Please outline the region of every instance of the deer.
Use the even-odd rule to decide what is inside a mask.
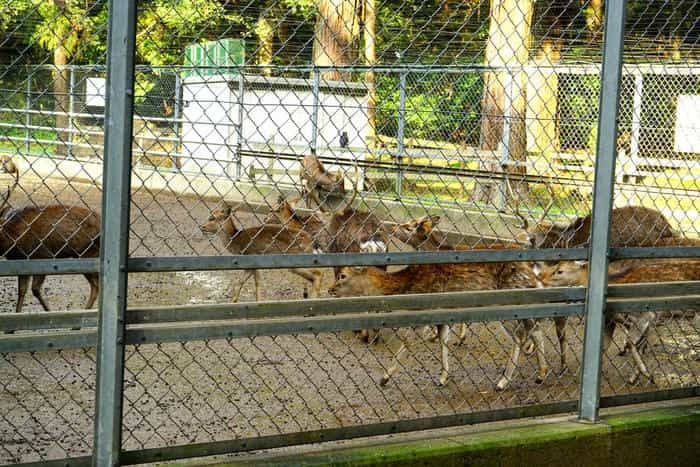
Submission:
[[[388,272],[375,267],[343,267],[334,284],[329,290],[329,294],[336,297],[353,296],[375,296],[401,294],[429,293],[508,288],[527,288],[536,286],[536,279],[531,267],[525,263],[509,262],[505,263],[469,263],[412,265],[395,272]],[[504,390],[512,380],[519,358],[521,349],[530,338],[534,340],[537,348],[538,370],[536,382],[542,382],[548,371],[544,350],[544,338],[541,328],[536,325],[536,320],[526,319],[515,323],[511,322],[505,326],[515,341],[502,377],[495,387],[499,390]],[[448,324],[438,324],[436,329],[440,338],[441,354],[441,370],[437,384],[444,387],[449,377],[448,347],[449,329]],[[385,386],[398,369],[398,363],[401,356],[408,348],[403,343],[395,354],[392,364],[385,372],[380,382],[380,386]]]
[[[343,196],[345,195],[344,176],[343,171],[333,172],[328,171],[315,154],[306,154],[301,161],[300,180],[301,178],[302,193],[307,199],[311,198],[319,208],[325,204],[329,195],[333,193]]]
[[[13,209],[8,206],[10,197],[19,182],[19,172],[10,158],[1,162],[6,172],[15,174],[13,184],[8,188],[0,207],[0,254],[9,260],[36,259],[91,258],[99,257],[101,217],[88,208],[58,204],[42,206],[29,206]],[[50,311],[48,302],[42,293],[42,286],[46,278],[44,274],[18,275],[18,297],[15,310],[18,314],[22,310],[30,284],[32,292],[44,311]],[[99,276],[96,272],[83,274],[90,286],[90,293],[84,308],[92,308],[99,294]]]
[[[253,254],[308,253],[317,253],[321,250],[316,248],[312,237],[304,231],[279,224],[266,224],[256,227],[240,229],[236,226],[233,209],[228,204],[213,210],[207,220],[199,228],[205,234],[218,236],[224,247],[233,255]],[[322,273],[320,269],[314,268],[288,269],[292,273],[298,275],[310,283],[312,287],[312,297],[319,297],[321,284]],[[238,287],[234,284],[234,291],[232,297],[232,302],[237,302],[245,283],[254,276],[256,301],[261,301],[260,276],[259,270],[245,270],[245,275]],[[304,296],[308,296],[308,292],[305,287]]]
[[[633,264],[621,270],[608,274],[608,283],[613,284],[624,284],[646,282],[662,282],[695,281],[700,280],[700,260],[676,260],[672,261],[660,261],[656,263]],[[630,342],[627,327],[629,323],[622,313],[606,314],[605,318],[604,341],[603,352],[607,351],[612,341],[614,331],[619,325],[625,334],[624,350],[628,350],[635,362],[636,370],[629,380],[629,384],[634,384],[638,379],[640,373],[653,382],[653,377],[649,372],[640,355],[638,346],[645,341],[649,328],[656,320],[657,312],[647,311],[639,314],[635,320],[640,334],[636,342]],[[588,279],[588,263],[584,261],[562,261],[555,265],[541,270],[537,272],[538,278],[545,286],[586,286]]]
[[[449,250],[492,249],[516,249],[521,247],[515,243],[498,243],[486,246],[482,245],[474,247],[452,244],[445,235],[436,228],[441,218],[437,215],[426,215],[410,220],[405,223],[396,224],[391,232],[392,236],[417,249],[429,251]],[[565,368],[566,334],[567,317],[557,317],[553,318],[560,349],[561,368]],[[463,343],[466,338],[466,324],[462,323],[459,336],[459,342]],[[535,350],[535,342],[523,351],[527,356]],[[526,263],[529,267],[533,267],[533,263]]]

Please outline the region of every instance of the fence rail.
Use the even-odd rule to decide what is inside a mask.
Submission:
[[[0,284],[10,297],[0,311],[0,465],[122,465],[158,462],[562,413],[598,423],[600,408],[700,396],[700,148],[696,145],[700,131],[697,2],[608,1],[605,6],[500,0],[455,3],[350,1],[284,2],[143,2],[110,0],[60,6],[11,1],[0,22],[0,44],[12,44],[0,69],[0,245]]]

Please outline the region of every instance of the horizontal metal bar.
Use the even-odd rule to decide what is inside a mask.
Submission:
[[[700,386],[691,386],[693,387],[676,388],[645,392],[606,396],[600,398],[600,408],[616,407],[624,405],[646,403],[667,400],[695,397],[700,397]]]
[[[51,333],[45,333],[26,335],[0,335],[0,353],[8,353],[59,350],[64,349],[92,347],[96,345],[97,332],[93,330],[86,330],[82,331],[70,331]]]
[[[92,456],[83,456],[81,457],[77,457],[53,460],[32,462],[29,463],[13,464],[8,465],[8,467],[90,467],[92,464]]]
[[[700,246],[691,247],[687,246],[681,246],[677,247],[634,247],[610,248],[610,259],[653,258],[700,258]]]
[[[280,254],[258,255],[216,256],[131,257],[128,262],[128,272],[154,272],[210,270],[265,269],[329,267],[359,265],[365,266],[423,264],[547,260],[586,259],[587,249],[578,248],[576,249],[515,249],[493,250],[484,249],[445,251],[428,251],[381,253],[339,253],[317,254]]]
[[[690,295],[692,296],[674,297],[650,297],[638,299],[609,300],[606,305],[606,312],[619,312],[623,313],[630,312],[659,311],[677,310],[679,309],[700,311],[700,295]]]
[[[443,309],[424,311],[399,311],[387,313],[368,313],[325,316],[216,321],[203,324],[191,323],[184,325],[146,325],[139,327],[127,327],[126,343],[131,345],[164,342],[176,342],[198,340],[236,338],[329,332],[354,329],[377,328],[393,328],[448,323],[453,324],[462,322],[507,320],[532,318],[536,319],[583,314],[583,304],[552,304]]]
[[[154,324],[239,319],[252,319],[297,316],[334,315],[367,312],[386,312],[396,310],[430,310],[438,308],[466,307],[496,305],[522,305],[529,304],[580,301],[584,299],[585,289],[581,287],[555,287],[540,289],[495,290],[370,297],[353,297],[282,301],[212,304],[152,306],[146,307],[129,307],[125,318],[127,324]],[[679,282],[675,283],[635,284],[615,285],[610,287],[608,295],[613,310],[623,312],[668,309],[676,307],[693,308],[700,293],[700,282]],[[97,312],[93,310],[8,314],[0,314],[0,331],[96,327]],[[614,299],[634,299],[623,301]]]
[[[93,310],[91,311],[75,311],[53,312],[27,313],[8,313],[0,314],[0,332],[9,331],[19,331],[49,329],[97,327],[97,311]]]
[[[178,459],[209,456],[306,444],[341,440],[450,427],[505,420],[566,413],[576,411],[577,401],[562,401],[546,404],[534,405],[450,415],[439,416],[343,427],[242,439],[157,448],[122,452],[121,459],[124,464],[152,463]]]
[[[12,260],[0,261],[0,276],[34,275],[38,274],[51,275],[80,274],[99,272],[99,261],[95,258],[84,258],[80,259],[44,259]]]
[[[651,297],[665,297],[695,295],[700,295],[700,281],[685,281],[681,282],[640,283],[628,284],[609,285],[607,294],[608,298],[628,298]]]

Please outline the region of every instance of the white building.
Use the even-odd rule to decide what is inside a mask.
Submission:
[[[362,83],[336,82],[319,82],[316,112],[313,80],[258,76],[217,75],[187,77],[183,83],[183,149],[182,170],[186,171],[233,177],[274,177],[274,181],[289,181],[297,178],[299,158],[315,147],[318,156],[348,161],[347,168],[352,164],[351,160],[363,158],[368,125],[367,108],[367,87]],[[341,148],[341,136],[345,132],[348,142]],[[318,122],[316,136],[314,130],[314,118]]]

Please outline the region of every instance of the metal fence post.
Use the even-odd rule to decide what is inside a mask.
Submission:
[[[69,95],[68,118],[68,155],[72,158],[74,155],[73,149],[74,139],[74,119],[73,121],[75,98],[75,67],[70,65],[69,70],[70,75],[69,82]]]
[[[503,122],[503,130],[501,140],[499,167],[501,171],[508,172],[508,163],[510,159],[509,155],[510,147],[510,141],[512,118],[512,111],[514,99],[514,81],[512,72],[508,69],[504,75],[505,81],[503,84],[505,90],[504,99]],[[501,212],[505,207],[507,198],[507,178],[508,174],[506,173],[504,177],[499,184],[499,187],[495,203],[497,207]]]
[[[635,74],[635,83],[633,99],[633,104],[631,128],[630,143],[630,152],[629,156],[633,164],[639,154],[639,144],[641,133],[641,120],[644,76],[639,72]]]
[[[238,121],[236,126],[237,138],[237,150],[236,173],[236,180],[240,180],[243,171],[242,162],[243,134],[244,106],[244,79],[243,70],[239,70],[238,97]]]
[[[107,93],[105,135],[105,150],[103,184],[102,223],[100,266],[100,294],[97,351],[97,372],[93,466],[118,466],[120,460],[122,417],[124,357],[124,314],[126,306],[126,294],[127,276],[126,266],[128,253],[132,126],[134,86],[134,61],[136,10],[136,0],[109,0],[109,12]]]
[[[312,124],[312,131],[310,147],[312,154],[316,154],[317,146],[317,140],[319,131],[318,124],[318,117],[320,100],[319,96],[320,90],[320,73],[318,69],[313,69],[312,92],[312,114],[311,118]]]
[[[171,158],[172,167],[173,171],[179,171],[178,162],[178,158],[180,153],[180,149],[182,145],[181,126],[180,121],[182,117],[182,87],[180,69],[178,68],[175,75],[174,116],[174,128],[175,140],[173,151]]]
[[[31,123],[31,79],[32,75],[30,71],[30,67],[28,65],[27,70],[27,77],[25,113],[25,149],[26,155],[29,155],[30,151],[31,133],[30,129]]]
[[[607,3],[605,23],[603,61],[601,74],[600,115],[598,125],[598,133],[589,260],[589,272],[585,311],[585,328],[579,406],[579,419],[593,422],[598,419],[600,392],[604,315],[607,293],[607,285],[608,251],[615,172],[617,122],[622,63],[625,13],[625,0],[615,0]]]
[[[405,123],[406,86],[407,72],[402,71],[400,75],[399,89],[400,93],[399,98],[399,109],[397,135],[397,152],[396,157],[397,171],[395,192],[396,190],[397,199],[401,199],[402,191],[403,176],[402,169],[402,160],[405,149],[404,141]]]

